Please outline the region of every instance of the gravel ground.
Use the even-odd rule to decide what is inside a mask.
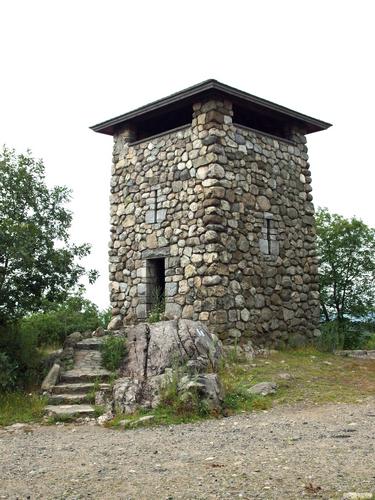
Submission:
[[[298,499],[302,497],[339,498],[346,492],[375,492],[375,398],[358,405],[341,404],[307,407],[280,407],[267,411],[185,425],[121,431],[107,429],[92,425],[33,426],[24,430],[0,430],[0,498],[61,499],[93,498],[98,499],[223,499],[227,498]]]

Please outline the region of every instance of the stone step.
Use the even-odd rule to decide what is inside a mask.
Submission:
[[[98,385],[98,390],[109,391],[111,387],[110,384],[104,383],[97,384],[90,382],[85,383],[80,383],[58,384],[52,388],[52,394],[70,394],[79,393],[84,394],[93,391],[96,385]]]
[[[47,415],[60,417],[63,416],[68,416],[72,417],[76,416],[78,417],[91,416],[95,416],[95,409],[93,406],[86,404],[70,404],[66,405],[49,405],[45,407],[45,412]]]
[[[100,350],[101,345],[104,340],[106,337],[104,336],[102,337],[96,337],[85,339],[79,342],[75,345],[75,348],[81,350]]]
[[[112,375],[112,373],[107,370],[103,369],[98,369],[91,371],[84,371],[77,369],[73,369],[62,373],[60,377],[60,382],[72,383],[95,382],[97,381],[104,382],[109,380]]]
[[[58,394],[53,394],[49,396],[48,401],[51,405],[74,404],[79,403],[77,404],[84,403],[94,403],[94,396],[87,393],[60,393]]]

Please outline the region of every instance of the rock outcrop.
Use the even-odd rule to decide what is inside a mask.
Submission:
[[[221,344],[217,337],[209,332],[205,326],[198,322],[180,319],[180,320],[159,322],[154,324],[143,323],[128,329],[128,352],[122,372],[122,377],[115,382],[113,390],[113,402],[115,407],[125,413],[130,413],[139,408],[155,408],[160,400],[160,394],[164,387],[175,380],[177,385],[177,391],[182,393],[193,390],[197,391],[199,397],[206,402],[211,409],[221,407],[223,394],[219,379],[216,373],[222,356],[222,349]],[[176,380],[177,373],[179,378]]]

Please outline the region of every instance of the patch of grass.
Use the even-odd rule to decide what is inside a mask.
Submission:
[[[97,418],[105,413],[105,409],[104,406],[98,405],[94,405],[94,414],[95,418]]]
[[[265,397],[253,395],[248,393],[248,387],[235,384],[229,389],[226,394],[224,398],[224,408],[227,414],[232,414],[245,411],[247,412],[257,410],[263,410],[267,409],[271,406],[272,402],[269,397]]]
[[[102,357],[102,365],[108,370],[113,372],[117,370],[120,366],[123,359],[126,353],[126,341],[124,337],[109,336],[101,345],[100,349]]]
[[[268,356],[258,357],[250,361],[231,362],[230,358],[220,369],[220,378],[225,390],[224,406],[223,411],[224,415],[253,411],[266,410],[276,405],[320,404],[329,403],[354,403],[359,402],[375,394],[375,361],[343,357],[321,352],[311,348],[276,352]],[[143,426],[168,425],[200,421],[209,418],[221,417],[219,413],[201,411],[194,405],[190,406],[180,401],[177,392],[177,379],[170,382],[158,408],[151,410],[141,410],[131,415],[118,414],[107,426],[118,428],[122,428],[121,420],[127,420],[125,429]],[[275,382],[278,387],[276,393],[264,397],[249,394],[248,390],[251,386],[264,381]],[[153,419],[137,422],[144,415],[153,415]],[[286,374],[290,375],[290,379],[282,378]]]
[[[214,417],[214,415],[208,415],[204,416],[191,413],[176,414],[173,408],[169,408],[164,406],[160,406],[155,409],[145,410],[140,410],[130,415],[126,414],[119,414],[111,421],[106,424],[107,427],[120,428],[124,428],[120,421],[126,420],[127,423],[125,429],[131,428],[132,429],[140,427],[149,427],[163,425],[172,425],[197,422],[210,417]],[[151,415],[155,418],[141,422],[137,422],[141,417]]]
[[[197,381],[194,376],[186,376],[186,367],[175,365],[170,378],[162,387],[160,393],[160,402],[159,407],[171,410],[177,416],[184,416],[188,418],[192,416],[204,417],[208,416],[210,412],[207,403],[200,395],[197,386],[193,384]],[[183,382],[185,378],[185,384]]]
[[[93,386],[87,394],[87,401],[91,402],[94,401],[95,401],[96,393],[99,391],[100,387],[100,382],[99,378],[96,378]]]
[[[43,416],[44,407],[47,405],[47,398],[42,397],[35,393],[26,394],[21,392],[12,392],[10,393],[0,394],[0,426],[6,426],[18,422],[22,423],[35,422],[40,422]]]
[[[228,363],[233,364],[243,364],[247,362],[246,356],[241,352],[240,351],[236,341],[234,345],[227,348],[225,354],[225,358]]]
[[[228,364],[221,372],[221,379],[228,395],[243,391],[259,382],[268,381],[276,382],[278,386],[277,393],[261,399],[270,405],[277,404],[296,404],[302,402],[308,404],[335,402],[355,402],[375,394],[375,363],[371,360],[363,360],[343,357],[321,352],[311,348],[306,348],[275,353],[267,357],[258,357],[246,364]],[[243,410],[248,411],[250,403],[240,400],[236,410]],[[280,373],[288,373],[291,377],[288,381],[280,377]]]
[[[60,423],[74,423],[80,415],[78,413],[76,414],[66,414],[52,415],[48,417],[45,421],[46,424],[55,425],[53,424]]]

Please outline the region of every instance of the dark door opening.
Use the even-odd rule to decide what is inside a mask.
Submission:
[[[156,258],[154,259],[148,259],[147,262],[148,275],[147,294],[148,311],[157,309],[160,313],[164,312],[165,306],[165,258]]]

